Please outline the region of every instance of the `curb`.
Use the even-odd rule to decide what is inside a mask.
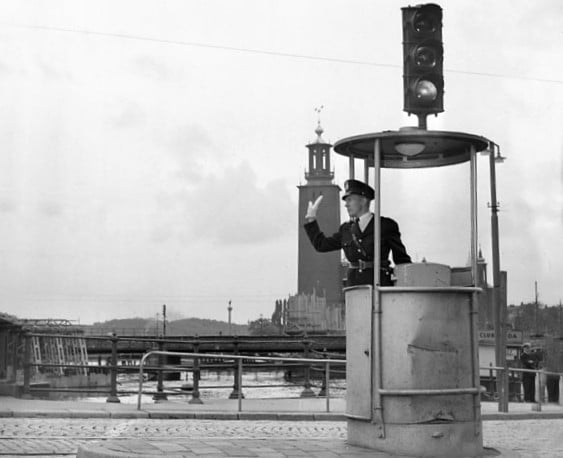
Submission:
[[[133,411],[123,412],[92,410],[86,411],[76,410],[30,410],[22,411],[0,410],[0,418],[68,418],[79,419],[100,418],[123,419],[189,419],[212,420],[227,420],[298,421],[328,421],[343,422],[348,419],[344,413],[321,413],[317,412],[299,413],[285,412],[281,413],[271,412],[236,412],[200,411],[196,412],[160,411],[153,412],[147,411]],[[538,412],[500,413],[489,413],[481,415],[482,421],[533,420],[563,419],[563,412]]]

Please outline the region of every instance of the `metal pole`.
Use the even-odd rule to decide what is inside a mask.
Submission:
[[[232,335],[232,330],[231,317],[232,309],[231,300],[229,300],[228,303],[228,325],[229,335]]]
[[[31,342],[32,337],[26,333],[24,335],[24,346],[23,379],[23,398],[31,398],[30,390],[31,372],[32,366],[31,368],[32,353],[31,349],[32,341]]]
[[[374,285],[379,286],[380,281],[381,245],[380,247],[381,233],[380,221],[381,217],[381,206],[380,201],[381,197],[380,182],[381,145],[381,140],[376,138],[374,146],[374,188],[375,192],[374,201],[374,275]],[[380,301],[378,297],[376,301]]]
[[[199,357],[193,357],[193,364],[192,375],[193,383],[192,398],[187,402],[190,404],[203,404],[203,403],[200,397],[199,384],[200,378]],[[193,347],[194,353],[199,353],[199,344],[195,343]]]
[[[367,184],[369,184],[369,171],[368,158],[364,159],[364,182]]]
[[[544,390],[541,381],[540,371],[535,371],[535,404],[532,405],[532,410],[540,412],[542,409],[543,392]]]
[[[330,373],[330,363],[326,361],[325,366],[325,383],[326,389],[325,387],[326,405],[326,412],[330,412],[330,393],[329,389]]]
[[[539,309],[538,300],[538,296],[537,281],[535,281],[535,314],[535,332],[536,338],[539,334],[538,321],[538,307]]]
[[[506,357],[507,337],[506,312],[507,306],[507,271],[500,271],[500,288],[498,296],[499,300],[500,318],[500,323],[502,331],[500,342],[501,350],[501,359],[504,369],[502,373],[502,382],[501,394],[499,401],[499,411],[504,412],[508,412],[509,406],[509,377],[508,362]]]
[[[381,144],[381,139],[376,139],[374,146],[374,188],[375,192],[374,207],[374,278],[373,301],[373,316],[371,329],[373,346],[372,372],[371,376],[372,380],[372,422],[380,425],[378,437],[385,438],[385,431],[383,418],[382,403],[380,392],[382,388],[382,353],[381,330],[381,295],[379,287],[380,281],[381,248],[380,244],[381,236],[381,208],[380,201],[381,197],[380,184]]]
[[[237,384],[239,388],[237,393],[238,397],[238,411],[241,412],[242,410],[242,397],[243,399],[242,390],[242,381],[243,363],[243,359],[239,357],[238,361],[237,380]]]
[[[237,399],[239,396],[239,392],[241,397],[245,396],[242,392],[242,388],[240,384],[239,371],[239,365],[235,359],[234,364],[234,375],[233,390],[230,394],[228,399]],[[239,346],[237,336],[234,339],[234,346],[233,355],[239,355],[239,349],[238,351]]]
[[[111,339],[112,347],[112,351],[110,373],[110,393],[106,401],[108,403],[119,403],[120,401],[117,395],[117,368],[118,370],[117,361],[117,347],[118,339],[116,333],[113,333]]]
[[[492,141],[489,145],[490,198],[491,220],[492,266],[493,284],[492,294],[495,338],[495,366],[506,368],[506,330],[503,317],[504,313],[500,298],[501,288],[500,253],[499,246],[498,205],[496,189],[496,167],[495,156],[496,146]],[[498,412],[508,412],[508,393],[507,388],[508,374],[503,368],[503,371],[497,373],[497,381],[496,386],[499,397]]]
[[[299,397],[314,397],[315,395],[314,391],[311,388],[311,378],[310,380],[311,372],[311,363],[306,363],[304,370],[304,388]],[[303,341],[304,349],[304,358],[307,359],[309,358],[311,345],[311,341],[306,340]]]
[[[418,124],[419,122],[418,128],[426,130],[427,128],[427,115],[425,114],[417,114],[418,118]]]
[[[477,192],[477,168],[475,147],[472,144],[470,154],[470,182],[471,230],[471,262],[473,281],[474,286],[478,286],[477,269],[478,236],[477,234],[478,228],[478,215]]]
[[[152,398],[154,401],[167,400],[167,396],[164,392],[163,387],[163,380],[164,376],[163,371],[163,367],[166,360],[166,356],[159,353],[158,357],[158,361],[157,384],[157,391]],[[157,347],[159,351],[165,351],[164,345],[164,341],[160,340]]]
[[[163,312],[162,310],[163,318],[163,336],[166,336],[166,328],[167,324],[166,319],[166,305],[163,305]]]
[[[144,377],[143,370],[144,364],[147,357],[146,353],[145,355],[143,355],[140,361],[139,368],[139,384],[137,402],[137,410],[141,410],[141,402],[143,386]]]
[[[477,188],[477,166],[476,149],[474,145],[470,146],[470,184],[471,238],[471,262],[474,287],[478,287],[477,271],[478,231],[478,211]],[[471,360],[472,362],[473,384],[474,388],[480,388],[480,373],[478,359],[478,299],[477,292],[473,292],[471,296],[470,311]],[[473,394],[474,433],[477,436],[481,434],[480,397],[479,392]]]
[[[349,177],[350,179],[354,179],[355,177],[355,158],[353,154],[350,154],[349,159]]]

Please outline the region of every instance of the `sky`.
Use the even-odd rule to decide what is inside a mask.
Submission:
[[[234,323],[271,316],[275,301],[297,292],[298,185],[304,183],[308,144],[316,139],[317,107],[323,106],[320,116],[325,140],[333,143],[345,137],[417,124],[402,111],[402,47],[401,8],[408,2],[355,0],[57,1],[0,1],[0,260],[0,311],[24,318],[63,318],[84,323],[136,316],[154,317],[166,303],[169,318],[196,317],[227,320],[228,300],[232,301]],[[508,303],[533,302],[537,281],[540,302],[553,306],[563,299],[563,4],[559,0],[509,1],[462,0],[442,3],[445,81],[444,113],[428,119],[429,129],[479,134],[497,143],[506,161],[497,167],[501,269],[508,271]],[[469,254],[469,165],[463,164],[435,169],[382,170],[382,212],[398,221],[412,260],[466,266]],[[486,259],[491,262],[488,156],[479,156],[479,242]],[[349,176],[347,159],[334,154],[335,182],[341,186]]]

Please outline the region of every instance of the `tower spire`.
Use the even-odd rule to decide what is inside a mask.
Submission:
[[[332,145],[326,142],[322,137],[324,130],[321,125],[320,114],[324,106],[322,105],[314,109],[317,114],[317,126],[315,130],[317,137],[315,141],[307,145],[309,152],[309,165],[308,170],[305,174],[306,182],[315,181],[318,185],[321,182],[332,183],[334,176],[334,174],[331,169],[330,149]]]
[[[320,114],[325,105],[321,105],[320,107],[315,108],[315,112],[317,113],[317,127],[315,130],[316,135],[317,133],[317,138],[316,142],[319,143],[324,143],[324,141],[322,138],[322,134],[324,131],[321,125],[321,123]]]

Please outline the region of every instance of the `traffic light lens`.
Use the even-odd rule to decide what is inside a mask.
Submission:
[[[436,29],[436,23],[435,18],[426,14],[420,13],[416,13],[413,23],[414,30],[419,33],[433,33]]]
[[[417,100],[421,103],[425,104],[429,104],[435,101],[437,97],[438,93],[437,86],[436,88],[435,84],[427,80],[421,80],[416,83],[415,90],[415,95]]]
[[[415,54],[415,63],[417,67],[428,68],[434,68],[437,62],[437,57],[436,50],[429,47],[424,46],[416,49]]]

